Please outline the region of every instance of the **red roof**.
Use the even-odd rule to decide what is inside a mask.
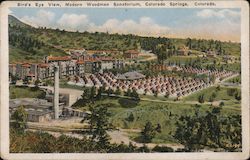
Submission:
[[[84,61],[87,62],[96,62],[97,60],[98,59],[91,57],[87,57],[89,58],[85,58]]]
[[[42,68],[46,68],[50,66],[49,65],[44,63],[40,63],[42,64],[37,65]]]
[[[66,61],[71,60],[71,57],[69,56],[49,56],[48,59],[50,61]]]
[[[23,65],[22,63],[22,67],[28,67],[32,66],[28,63],[24,63]]]
[[[135,50],[128,50],[124,53],[129,54],[139,54],[139,52]]]
[[[75,63],[80,64],[84,64],[84,61],[83,60],[79,60]]]

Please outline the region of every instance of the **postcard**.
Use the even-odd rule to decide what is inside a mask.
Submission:
[[[249,4],[245,1],[8,1],[1,3],[0,94],[1,114],[1,159],[79,159],[98,160],[167,159],[249,159],[249,129]]]

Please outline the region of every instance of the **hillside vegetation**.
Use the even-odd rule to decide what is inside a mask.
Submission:
[[[142,37],[130,34],[128,35],[116,34],[102,33],[98,32],[92,33],[86,32],[71,32],[63,30],[57,29],[52,29],[44,27],[35,28],[24,23],[20,21],[16,18],[12,16],[9,16],[9,31],[10,53],[10,62],[37,61],[42,60],[45,55],[66,55],[68,50],[74,48],[84,48],[88,50],[118,50],[123,51],[133,49],[137,49],[141,48],[147,50],[154,50],[158,44],[162,44],[166,45],[168,49],[172,49],[174,52],[183,46],[187,46],[191,49],[203,52],[209,49],[217,51],[222,54],[229,54],[237,56],[240,56],[240,43],[223,42],[212,40],[183,39],[174,39],[157,37]]]

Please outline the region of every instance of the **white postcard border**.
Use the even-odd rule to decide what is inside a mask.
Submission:
[[[179,152],[171,153],[111,153],[107,154],[91,153],[59,153],[61,154],[53,153],[47,154],[41,153],[37,154],[19,153],[17,154],[9,153],[9,112],[8,105],[9,107],[8,76],[8,60],[9,56],[8,41],[8,7],[17,7],[18,2],[10,1],[1,3],[1,32],[0,73],[0,84],[1,124],[1,157],[4,159],[103,159],[115,160],[118,159],[124,160],[135,159],[177,159],[229,159],[248,159],[250,150],[249,148],[250,144],[249,139],[249,128],[250,123],[249,118],[249,114],[250,110],[249,105],[249,5],[246,1],[205,1],[208,2],[212,2],[216,4],[216,6],[195,6],[193,2],[202,2],[200,1],[177,1],[180,2],[185,2],[191,5],[187,7],[177,6],[173,7],[169,6],[161,7],[160,8],[241,8],[241,45],[242,85],[242,140],[243,138],[242,147],[242,152],[234,152],[222,153],[218,152],[210,153],[183,153]],[[118,6],[120,8],[159,8],[154,6],[145,6],[145,1],[125,1],[123,2],[139,3],[144,6],[128,6]],[[26,1],[35,7],[35,3],[41,3],[45,5],[44,7],[49,7],[48,3],[53,1],[34,2]],[[55,3],[65,4],[67,1],[56,1]],[[80,3],[87,5],[88,1],[81,1]],[[101,2],[113,3],[113,1],[99,1]],[[114,8],[115,6],[112,5],[104,8]],[[98,2],[97,0],[91,3],[93,3]],[[102,8],[100,7],[91,7],[94,8]],[[23,0],[22,3],[26,3]]]

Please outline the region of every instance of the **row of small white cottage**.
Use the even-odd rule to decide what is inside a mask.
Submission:
[[[211,82],[207,82],[200,79],[182,78],[177,77],[159,76],[150,77],[146,78],[143,74],[133,71],[135,72],[128,72],[124,74],[119,74],[115,76],[114,74],[110,73],[106,73],[102,74],[98,73],[97,74],[85,75],[81,78],[76,83],[81,86],[94,86],[98,88],[103,86],[107,89],[110,88],[114,90],[119,89],[122,91],[127,91],[128,89],[135,90],[140,94],[146,94],[150,95],[155,94],[164,95],[168,94],[171,97],[176,97],[185,96],[192,93],[205,88],[213,84]],[[221,77],[225,78],[233,75],[233,72],[218,72],[220,73],[215,72],[221,79]],[[75,84],[73,80],[68,84]]]

